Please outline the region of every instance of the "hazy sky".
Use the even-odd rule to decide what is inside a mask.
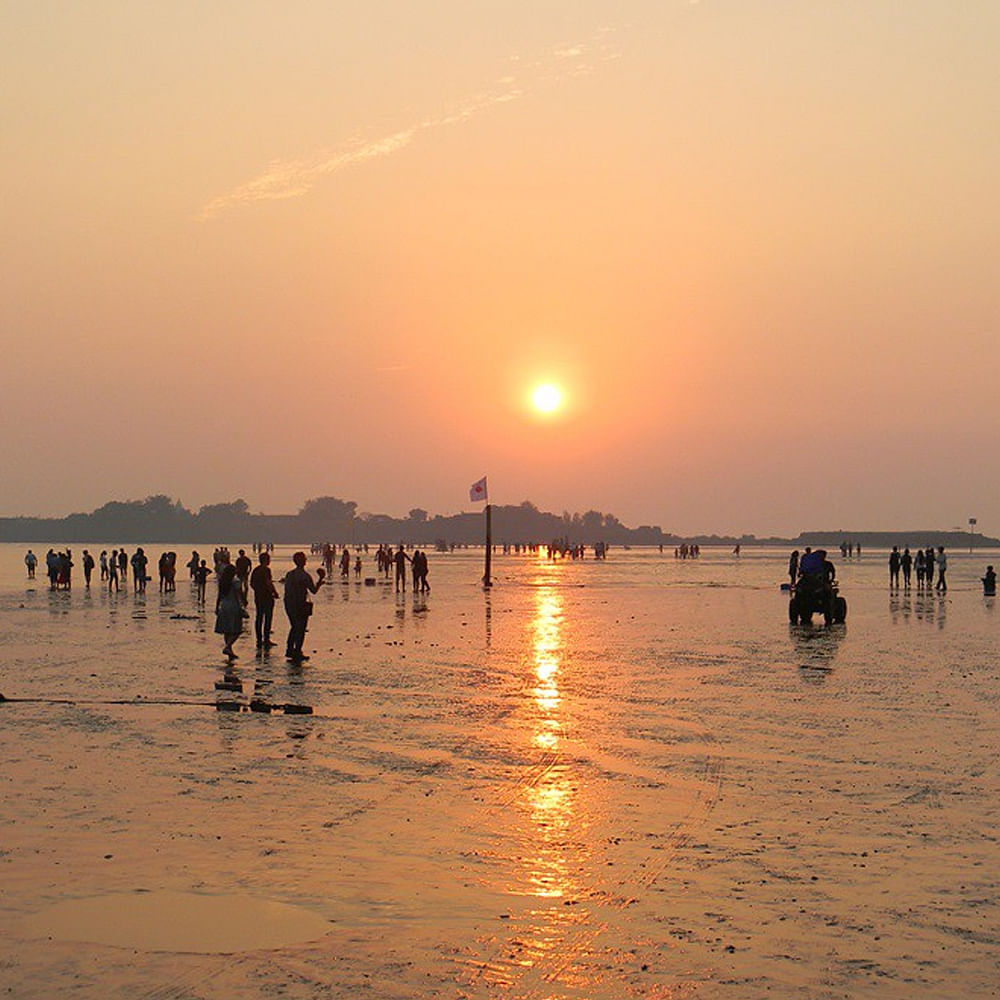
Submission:
[[[488,473],[492,500],[575,511],[592,507],[671,530],[793,533],[808,528],[953,527],[976,515],[984,532],[1000,534],[997,379],[1000,372],[1000,5],[994,0],[614,0],[366,0],[362,2],[6,0],[0,7],[3,52],[0,282],[1,514],[59,514],[164,492],[193,507],[243,496],[255,511],[294,512],[308,496],[335,494],[373,512],[469,510],[468,484]],[[540,381],[559,383],[567,405],[544,420],[527,403]]]

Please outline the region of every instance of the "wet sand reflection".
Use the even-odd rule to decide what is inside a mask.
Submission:
[[[584,834],[588,825],[580,804],[580,777],[567,744],[572,727],[563,690],[566,650],[563,598],[558,589],[547,581],[538,581],[534,616],[529,627],[529,655],[525,658],[527,693],[524,739],[534,763],[514,802],[518,820],[519,859],[507,892],[529,900],[527,909],[518,913],[503,950],[504,960],[492,962],[484,973],[488,985],[510,987],[515,981],[521,989],[538,986],[580,989],[590,985],[590,976],[580,959],[589,952],[588,909],[579,903],[588,896],[583,884],[589,866]]]

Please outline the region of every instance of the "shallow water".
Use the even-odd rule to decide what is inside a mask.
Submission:
[[[213,616],[198,610],[186,579],[174,595],[85,592],[79,571],[71,594],[24,581],[23,546],[0,546],[0,693],[22,701],[0,704],[4,758],[0,815],[0,986],[16,996],[50,996],[68,988],[85,997],[436,996],[490,998],[989,996],[998,976],[998,687],[996,599],[983,599],[978,577],[998,553],[951,553],[949,594],[888,594],[884,552],[837,563],[850,614],[845,627],[789,627],[782,582],[788,553],[776,550],[710,551],[686,563],[654,551],[613,549],[607,562],[550,562],[526,556],[496,556],[494,590],[483,594],[481,552],[430,553],[430,596],[338,580],[320,592],[307,641],[311,662],[294,668],[277,655],[257,659],[246,636],[237,645],[242,692],[216,691],[225,669]],[[330,926],[326,937],[292,946],[246,949],[235,938],[229,954],[164,953],[39,935],[39,921],[65,903],[147,891],[286,904],[308,910]],[[216,711],[216,701],[310,706],[313,715]],[[292,550],[274,554],[278,577]]]

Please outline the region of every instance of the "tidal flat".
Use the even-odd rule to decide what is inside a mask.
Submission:
[[[155,998],[594,998],[974,997],[995,995],[1000,975],[1000,772],[1000,666],[996,660],[1000,612],[978,580],[999,552],[951,553],[948,594],[889,592],[885,551],[834,561],[849,608],[845,626],[789,626],[784,549],[703,550],[699,560],[676,560],[672,551],[612,549],[606,562],[497,554],[491,591],[482,591],[482,551],[430,552],[430,595],[336,578],[316,596],[303,665],[286,663],[281,645],[261,657],[245,633],[228,667],[213,629],[213,584],[203,611],[182,569],[175,594],[107,593],[96,579],[88,594],[77,562],[72,591],[51,593],[43,576],[25,581],[24,545],[2,545],[0,557],[0,738],[4,762],[0,777],[0,993],[14,997]],[[276,579],[290,566],[290,546],[273,554]],[[282,644],[287,623],[278,602],[275,638]],[[193,546],[173,545],[183,566]],[[370,554],[362,576],[376,576]]]

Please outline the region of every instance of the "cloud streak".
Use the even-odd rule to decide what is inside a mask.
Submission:
[[[497,80],[491,88],[462,101],[446,114],[425,118],[403,129],[374,139],[356,139],[335,150],[324,150],[305,158],[272,161],[261,174],[208,202],[197,215],[199,221],[206,222],[239,207],[265,201],[285,200],[306,195],[324,178],[375,159],[393,155],[411,145],[422,133],[463,123],[494,107],[519,99],[527,90],[519,84],[516,76],[508,75]],[[594,54],[600,62],[616,58],[618,54],[609,50],[606,39],[611,29],[601,28],[591,45],[579,44],[559,46],[546,57],[524,66],[518,57],[512,57],[511,62],[536,82],[551,82],[592,72],[594,66],[587,57]]]

